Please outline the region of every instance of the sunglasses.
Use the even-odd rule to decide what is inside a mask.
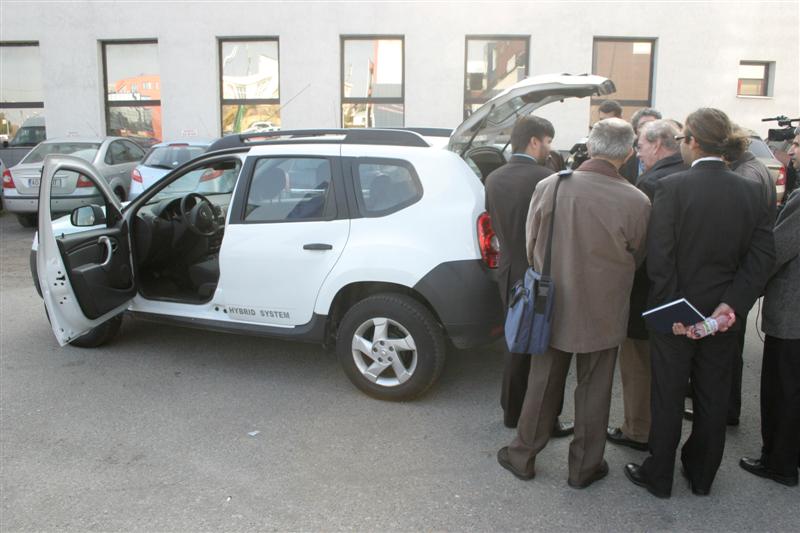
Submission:
[[[679,142],[684,141],[688,143],[692,138],[692,135],[689,133],[685,134],[682,134],[674,136],[675,141]]]

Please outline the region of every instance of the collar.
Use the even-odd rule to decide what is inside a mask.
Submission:
[[[623,179],[616,168],[612,164],[605,160],[592,158],[581,164],[578,170],[598,173],[611,178],[616,178]]]
[[[694,160],[691,165],[693,167],[699,163],[704,162],[721,162],[725,163],[721,157],[712,156],[708,156],[710,157],[705,157]]]
[[[515,153],[513,154],[512,155],[512,159],[516,157],[518,162],[529,162],[525,160],[529,160],[535,164],[538,164],[538,160],[532,156],[529,155],[525,153]]]

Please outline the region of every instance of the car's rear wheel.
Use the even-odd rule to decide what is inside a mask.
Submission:
[[[120,187],[116,187],[113,191],[115,195],[120,202],[124,202],[126,198],[126,195],[124,189]]]
[[[27,213],[23,214],[17,214],[16,217],[19,223],[22,227],[29,228],[36,227],[38,221],[38,217],[36,213]]]
[[[107,343],[113,339],[119,331],[122,323],[122,315],[120,314],[92,329],[83,335],[69,342],[71,346],[86,348],[91,348],[98,347]]]
[[[423,394],[436,382],[444,366],[446,351],[445,339],[439,323],[427,308],[412,298],[404,295],[387,293],[368,297],[355,304],[344,316],[339,326],[337,337],[337,355],[345,373],[354,385],[370,396],[383,400],[400,401],[411,400]]]

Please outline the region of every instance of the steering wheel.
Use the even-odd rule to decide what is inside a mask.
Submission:
[[[192,232],[198,235],[207,237],[212,236],[218,232],[221,227],[214,208],[210,201],[204,195],[193,192],[186,195],[181,199],[180,206],[180,211],[183,222]],[[195,199],[194,205],[190,208],[190,199]]]

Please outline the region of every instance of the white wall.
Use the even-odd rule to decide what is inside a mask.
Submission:
[[[739,123],[764,135],[767,127],[759,119],[778,114],[800,115],[800,69],[798,63],[799,3],[572,3],[436,2],[426,3],[312,3],[299,1],[282,3],[96,3],[78,1],[66,3],[3,3],[0,24],[1,40],[35,40],[40,41],[48,134],[52,137],[73,133],[91,135],[105,132],[100,40],[144,38],[159,39],[164,139],[177,137],[183,129],[197,130],[199,136],[217,136],[220,132],[217,36],[279,36],[282,116],[283,128],[338,127],[340,118],[339,36],[343,34],[400,34],[405,36],[405,125],[455,127],[462,118],[465,35],[508,34],[531,35],[530,74],[558,72],[583,73],[591,70],[593,36],[657,37],[654,106],[668,116],[683,120],[690,111],[701,106],[720,107]],[[556,147],[565,148],[586,132],[589,118],[589,100],[547,105],[540,113],[554,121],[557,131]],[[774,96],[767,98],[742,98],[735,96],[739,60],[776,61]]]

